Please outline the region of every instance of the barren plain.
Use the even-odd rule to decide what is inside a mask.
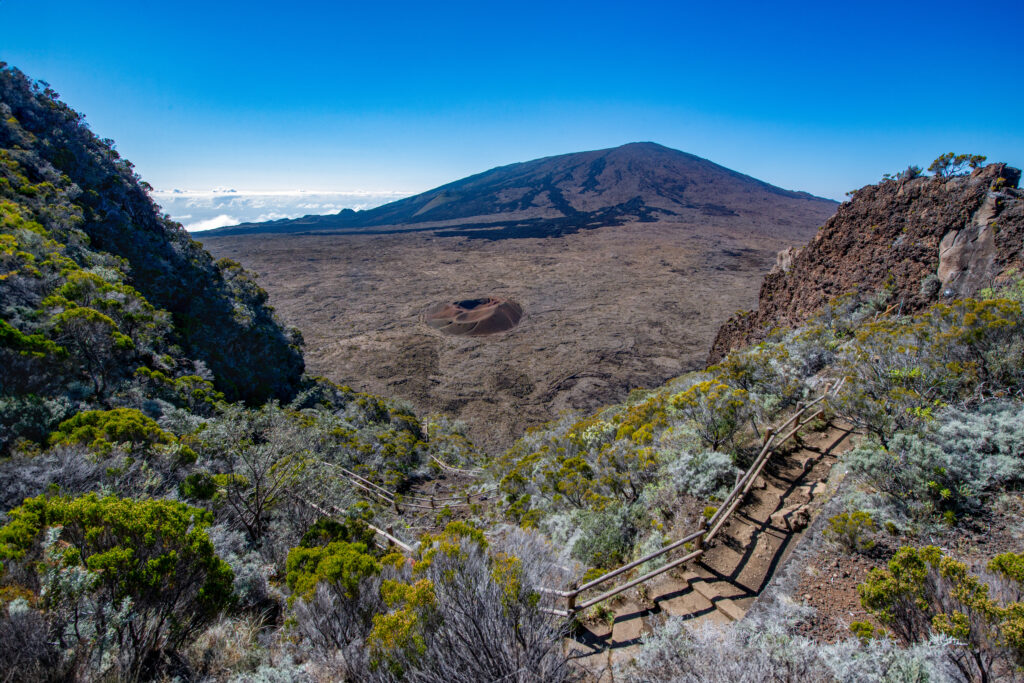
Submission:
[[[756,236],[714,237],[715,227],[656,222],[627,224],[545,239],[478,240],[421,233],[389,235],[281,235],[197,236],[215,256],[233,258],[257,273],[281,319],[303,332],[308,371],[365,391],[407,399],[421,410],[446,413],[465,422],[475,442],[492,450],[506,446],[527,428],[572,410],[590,410],[624,398],[633,387],[653,387],[678,374],[701,366],[719,325],[734,311],[754,306],[759,282],[787,241]],[[491,296],[513,299],[524,308],[521,323],[507,332],[481,337],[447,336],[423,323],[420,315],[434,303]]]

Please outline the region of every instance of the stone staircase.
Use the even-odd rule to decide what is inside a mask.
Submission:
[[[610,623],[584,623],[564,645],[592,681],[613,681],[613,667],[631,659],[654,624],[668,616],[680,616],[698,623],[726,624],[739,620],[765,587],[809,521],[814,502],[828,492],[827,478],[838,455],[849,448],[851,430],[843,426],[831,426],[826,431],[809,434],[794,448],[778,456],[762,474],[742,507],[736,512],[699,562],[657,577],[639,592],[634,589],[613,601],[610,607],[615,617]]]

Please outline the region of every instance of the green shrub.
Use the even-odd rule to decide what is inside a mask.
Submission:
[[[851,553],[867,551],[874,547],[875,542],[868,537],[875,531],[875,524],[869,513],[862,511],[855,511],[851,513],[841,513],[830,518],[828,526],[824,532],[825,536],[831,539],[846,551]]]
[[[99,666],[110,657],[120,666],[119,677],[136,678],[154,664],[153,654],[173,651],[195,634],[232,601],[232,570],[217,556],[206,532],[212,517],[206,512],[180,503],[163,500],[136,501],[92,494],[77,498],[30,498],[9,513],[9,521],[0,531],[0,556],[9,572],[14,569],[39,596],[63,648],[68,648]]]
[[[688,389],[672,396],[670,400],[672,407],[678,410],[695,424],[697,433],[709,449],[716,451],[723,445],[732,442],[733,437],[746,417],[749,410],[748,392],[742,389],[737,389],[718,381],[710,380],[696,383]]]
[[[860,476],[878,490],[888,503],[920,520],[953,515],[959,512],[977,510],[985,498],[1024,479],[1024,460],[1019,456],[1024,450],[1024,413],[1019,402],[994,400],[969,411],[947,409],[939,414],[922,433],[898,432],[890,437],[888,447],[867,443],[851,451],[846,458],[850,472]]]
[[[642,518],[640,511],[631,506],[622,506],[617,508],[607,508],[600,512],[587,514],[583,519],[579,536],[572,548],[572,555],[589,566],[610,569],[621,565],[628,559],[639,533],[639,525]]]
[[[155,421],[135,409],[119,408],[105,411],[99,410],[81,412],[62,422],[49,438],[51,445],[82,444],[103,455],[109,455],[116,445],[134,453],[149,452],[158,446],[173,446],[180,462],[194,462],[197,454],[188,446],[180,443],[177,437],[161,429]]]
[[[947,556],[938,547],[929,546],[921,548],[902,547],[884,569],[873,569],[859,589],[863,606],[907,643],[922,642],[935,633],[951,638],[950,658],[967,680],[995,680],[1001,673],[1010,671],[1024,662],[1024,602],[992,599],[991,585],[969,571],[966,565]],[[993,559],[988,567],[999,575],[1001,569],[1010,568],[1002,577],[1013,585],[1012,595],[1019,599],[1024,589],[1020,574],[1015,571],[1021,557],[1008,554]]]

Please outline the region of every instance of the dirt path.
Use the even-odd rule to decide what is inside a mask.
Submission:
[[[612,665],[628,661],[635,653],[644,634],[649,632],[653,621],[664,616],[682,616],[697,622],[707,621],[723,624],[740,619],[768,583],[809,521],[811,512],[827,489],[827,480],[838,455],[850,448],[850,430],[841,426],[830,426],[827,430],[810,434],[788,450],[774,454],[746,501],[732,517],[701,560],[678,571],[670,571],[654,580],[642,592],[630,591],[612,605],[615,621],[611,624],[585,624],[567,644],[580,665],[600,681],[613,681]]]

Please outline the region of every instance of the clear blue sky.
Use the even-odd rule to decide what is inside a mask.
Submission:
[[[830,3],[742,2],[338,2],[87,2],[0,0],[0,59],[53,86],[104,137],[112,137],[148,182],[159,188],[208,188],[420,191],[496,165],[647,139],[698,155],[781,186],[841,199],[844,193],[912,163],[925,165],[942,151],[980,153],[1018,165],[1024,164],[1024,91],[1020,79],[1024,42],[1024,3],[1014,0],[978,6],[962,1]]]

